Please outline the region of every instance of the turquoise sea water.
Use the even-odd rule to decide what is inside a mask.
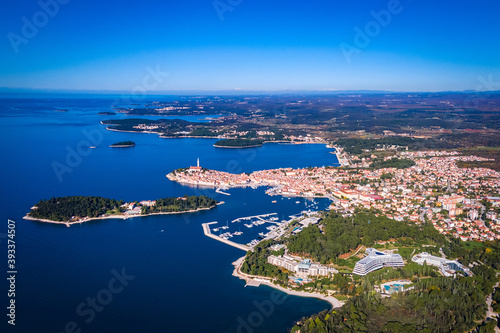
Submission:
[[[107,131],[98,121],[123,116],[98,116],[97,112],[110,111],[115,99],[100,96],[82,98],[0,98],[1,174],[0,246],[3,272],[7,272],[7,218],[16,221],[16,327],[9,326],[3,309],[0,331],[15,332],[149,332],[285,332],[295,321],[329,307],[328,303],[314,298],[287,297],[284,302],[274,302],[273,289],[266,287],[244,287],[244,282],[232,276],[232,262],[242,256],[244,252],[204,236],[200,224],[216,220],[223,224],[238,217],[276,212],[282,219],[299,212],[312,203],[303,199],[289,199],[264,195],[265,188],[228,190],[231,196],[219,195],[212,189],[194,188],[171,182],[165,176],[170,170],[195,164],[198,157],[203,167],[232,172],[249,172],[268,168],[336,165],[338,159],[323,145],[289,145],[267,144],[262,147],[241,150],[213,148],[213,139],[162,139],[153,134],[122,133]],[[143,200],[185,195],[205,194],[226,202],[212,210],[191,214],[155,216],[122,220],[102,220],[68,227],[22,220],[30,207],[43,198],[71,195],[93,195],[128,200]],[[241,223],[241,242],[256,238],[260,228],[246,229]],[[137,147],[126,149],[111,149],[108,145],[121,140],[134,140]],[[8,284],[3,278],[1,294],[1,308],[6,309]],[[123,272],[131,278],[121,283],[115,277]],[[317,200],[320,209],[329,205],[326,200]],[[91,306],[92,299],[98,299],[103,305]],[[198,121],[199,117],[182,117],[186,120]],[[98,147],[88,150],[89,143]],[[68,109],[57,113],[55,109]]]

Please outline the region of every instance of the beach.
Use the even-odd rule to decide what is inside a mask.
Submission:
[[[257,287],[262,284],[266,285],[275,289],[277,289],[289,295],[297,296],[302,297],[306,297],[317,298],[329,302],[332,306],[332,308],[336,308],[341,307],[344,303],[332,296],[327,296],[323,294],[318,293],[301,291],[297,291],[290,289],[285,288],[276,284],[272,283],[272,279],[267,277],[255,276],[249,275],[241,272],[241,267],[245,259],[245,255],[234,262],[233,263],[235,268],[232,275],[246,281],[247,285]]]

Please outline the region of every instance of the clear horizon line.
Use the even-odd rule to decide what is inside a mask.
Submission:
[[[438,90],[434,91],[400,90],[402,91],[390,90],[360,89],[283,89],[267,90],[245,89],[232,88],[228,89],[178,89],[164,90],[148,91],[140,95],[150,96],[163,95],[200,94],[222,94],[226,93],[235,94],[243,94],[247,93],[254,94],[259,93],[276,94],[299,93],[330,93],[334,94],[351,93],[381,94],[386,93],[396,94],[407,93],[431,93],[435,94],[442,93],[476,93],[480,94],[485,93],[500,93],[500,90],[482,91],[472,89],[464,90]],[[24,94],[28,93],[37,94],[79,94],[83,95],[88,94],[94,94],[111,95],[115,94],[126,95],[137,95],[132,92],[127,90],[95,89],[72,89],[50,88],[22,88],[0,87],[0,94],[8,93],[15,94]]]

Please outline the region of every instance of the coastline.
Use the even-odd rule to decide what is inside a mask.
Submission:
[[[177,179],[175,175],[174,176],[172,172],[166,175],[166,177],[171,181],[178,182],[176,183],[182,184],[186,184],[192,186],[202,186],[206,188],[216,188],[216,189],[221,187],[222,186],[210,183],[194,183],[187,181]],[[228,190],[234,188],[260,187],[265,186],[272,186],[268,184],[252,183],[247,183],[249,184],[228,185],[224,185],[223,189]]]
[[[161,133],[160,132],[148,131],[132,131],[120,130],[114,129],[107,127],[106,126],[106,130],[118,132],[129,133],[139,133],[156,134],[161,135]],[[105,124],[101,122],[101,124],[105,126],[110,124]]]
[[[103,216],[91,218],[84,218],[84,219],[72,222],[66,221],[56,221],[45,219],[34,218],[28,215],[24,215],[23,219],[28,220],[40,222],[44,223],[61,224],[68,226],[68,227],[73,224],[79,224],[95,220],[114,219],[121,219],[125,220],[131,218],[140,217],[144,217],[156,215],[165,215],[176,214],[191,213],[205,210],[209,210],[219,205],[225,203],[222,201],[211,207],[200,208],[193,210],[184,211],[176,212],[162,212],[145,214],[133,215],[127,215],[123,214],[115,215]]]
[[[271,141],[263,141],[261,145],[243,146],[219,146],[214,144],[213,146],[217,148],[236,148],[236,149],[260,147],[267,143],[275,143],[285,145],[315,144],[323,144],[330,148],[337,150],[337,147],[329,147],[329,144],[326,142],[304,142],[296,141],[276,140]],[[130,133],[157,134],[161,138],[167,139],[184,138],[214,139],[225,139],[215,136],[191,136],[187,135],[171,136],[164,136],[162,132],[150,131],[138,131],[122,130],[106,127],[106,130],[119,132]],[[117,124],[106,124],[101,121],[100,123],[105,126],[112,126]],[[334,154],[336,152],[331,152]]]
[[[272,283],[272,279],[267,277],[253,276],[246,274],[241,272],[241,267],[244,261],[246,256],[243,256],[231,264],[235,267],[232,275],[246,281],[246,285],[258,287],[262,284],[281,291],[289,295],[303,297],[316,298],[327,302],[331,304],[332,308],[336,308],[341,307],[344,303],[332,296],[327,296],[323,294],[318,293],[301,291],[297,291],[285,288],[276,284]]]
[[[162,135],[165,133],[154,131],[141,131],[123,130],[115,129],[108,127],[104,129],[111,131],[127,133],[148,134],[156,134],[160,137],[158,138],[167,139],[175,139],[186,138],[207,139],[220,139],[218,140],[222,139],[217,137],[211,136],[190,136],[186,135],[172,136],[168,136]],[[105,126],[114,126],[111,124],[105,124],[101,121],[100,123]],[[272,142],[276,142],[274,141],[269,141]],[[221,146],[216,146],[219,147]]]
[[[198,186],[206,188],[213,188],[217,189],[222,186],[218,184],[204,183],[195,183],[183,180],[177,179],[175,175],[171,172],[165,176],[171,181],[177,182],[182,185],[194,186]],[[269,194],[266,189],[266,194],[269,196],[277,196],[293,198],[314,199],[326,199],[333,200],[328,196],[322,196],[316,195],[312,196],[289,193]],[[250,183],[246,184],[242,184],[234,185],[224,184],[224,190],[229,190],[234,188],[261,187],[271,187],[271,189],[277,188],[275,184],[261,183]]]
[[[215,145],[215,144],[212,146],[219,148],[236,148],[240,149],[247,148],[251,148],[260,147],[267,143],[274,143],[282,145],[292,145],[313,144],[323,144],[327,146],[327,148],[330,148],[328,143],[324,142],[306,142],[294,141],[278,140],[274,140],[272,141],[264,141],[260,144],[258,145],[244,146],[225,146]],[[331,147],[335,150],[337,148]],[[330,152],[334,154],[336,153],[334,152]]]
[[[214,143],[213,147],[220,148],[224,148],[237,149],[252,148],[259,147],[263,146],[263,143],[258,145],[244,146],[225,146],[215,145]]]

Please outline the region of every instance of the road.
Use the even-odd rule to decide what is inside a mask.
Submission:
[[[494,312],[492,306],[491,308],[492,298],[492,294],[491,294],[486,298],[486,302],[488,307],[486,314],[486,318],[490,318],[498,320],[500,320],[496,317],[498,317],[498,313]],[[495,332],[500,332],[500,330],[497,325],[497,327],[495,327]],[[497,282],[494,287],[494,289],[499,286],[500,282]]]

